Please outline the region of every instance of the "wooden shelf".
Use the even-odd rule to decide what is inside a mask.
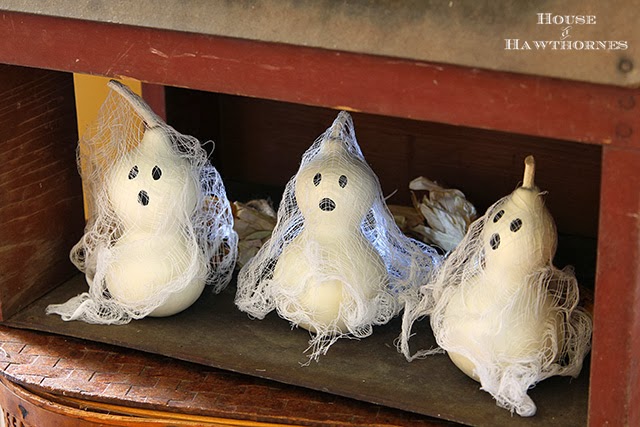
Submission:
[[[89,325],[82,322],[63,322],[59,317],[44,315],[47,304],[63,302],[87,289],[84,276],[78,275],[5,322],[9,326],[33,329],[126,347],[197,363],[212,367],[329,393],[469,425],[514,426],[519,425],[584,426],[587,419],[588,373],[584,371],[578,379],[554,378],[539,384],[530,392],[540,411],[532,418],[512,417],[509,412],[496,406],[491,396],[479,389],[479,384],[465,376],[443,355],[408,363],[393,345],[401,330],[401,318],[396,318],[387,325],[376,327],[372,336],[361,340],[339,340],[318,362],[302,368],[307,359],[303,353],[308,345],[309,333],[301,329],[291,330],[289,323],[271,312],[263,321],[252,320],[234,306],[235,286],[231,285],[220,296],[206,292],[190,309],[170,318],[147,318],[119,326]],[[416,325],[423,339],[412,344],[425,348],[436,347],[427,320]],[[52,391],[70,393],[70,388],[56,385]]]
[[[599,146],[600,198],[589,206],[598,212],[598,246],[595,293],[593,349],[590,365],[587,422],[591,425],[640,425],[639,373],[635,359],[640,352],[640,313],[636,304],[640,295],[640,225],[638,207],[640,203],[640,91],[637,87],[637,69],[629,58],[631,87],[586,83],[575,80],[468,67],[407,57],[392,57],[366,52],[337,50],[184,31],[102,22],[4,10],[0,12],[0,60],[3,79],[2,124],[4,138],[0,141],[2,171],[0,217],[0,304],[4,321],[20,316],[26,306],[73,274],[74,269],[66,260],[68,249],[82,232],[80,183],[75,170],[73,100],[69,72],[132,77],[145,81],[145,93],[160,111],[165,107],[164,85],[314,106],[351,109],[380,116],[394,117],[589,144]],[[452,403],[447,413],[451,419],[464,411],[464,405]],[[593,175],[593,163],[589,165],[587,175]],[[490,398],[481,393],[477,401]],[[15,65],[38,68],[28,70]],[[564,207],[571,210],[568,199]]]
[[[640,7],[639,0],[610,0],[606,4],[596,0],[563,0],[560,10],[515,1],[475,2],[446,1],[436,2],[415,2],[399,5],[393,0],[336,3],[308,2],[302,5],[295,0],[265,0],[248,4],[222,1],[208,2],[173,0],[163,0],[160,8],[156,0],[75,0],[71,2],[37,3],[27,0],[0,0],[0,10],[99,23],[246,40],[309,47],[337,52],[348,52],[404,60],[455,65],[473,68],[559,78],[576,81],[631,87],[640,85],[640,74],[633,66],[640,51],[634,40],[640,39],[640,30],[630,15]],[[559,40],[566,26],[558,23],[540,25],[538,13],[564,16],[572,14],[594,17],[594,25],[575,24],[567,30],[568,41],[597,40],[626,41],[626,49],[614,42],[611,51],[536,49],[528,52],[506,49],[506,40],[518,39],[520,45],[533,40]],[[205,54],[196,48],[186,53],[164,50],[157,46],[154,53],[167,58]],[[93,43],[84,37],[82,43]]]

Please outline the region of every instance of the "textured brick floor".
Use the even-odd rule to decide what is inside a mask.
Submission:
[[[279,422],[288,420],[310,425],[327,423],[332,425],[439,426],[444,423],[408,413],[322,393],[184,362],[161,356],[49,334],[14,329],[0,326],[0,367],[7,378],[20,384],[56,394],[121,405],[239,419]]]

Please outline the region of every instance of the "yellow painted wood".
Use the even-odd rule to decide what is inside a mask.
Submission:
[[[78,134],[80,138],[86,128],[96,117],[100,107],[104,101],[109,91],[107,84],[111,78],[84,74],[74,74],[74,82],[76,105],[78,130]],[[130,87],[136,94],[141,95],[141,81],[125,77],[118,80]]]
[[[107,84],[111,78],[106,77],[74,73],[74,86],[78,134],[78,138],[81,139],[88,125],[96,119],[99,110],[106,98],[109,91]],[[141,96],[141,82],[134,79],[124,77],[118,80],[130,87],[136,93]],[[85,218],[89,217],[89,208],[87,201],[86,187],[83,186]]]

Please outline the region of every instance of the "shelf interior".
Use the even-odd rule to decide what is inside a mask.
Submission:
[[[235,287],[233,283],[218,296],[206,291],[192,307],[177,315],[166,318],[147,318],[118,326],[91,325],[81,322],[64,322],[58,316],[45,314],[46,305],[60,303],[87,289],[83,275],[77,275],[7,321],[8,326],[38,330],[135,349],[347,397],[470,425],[512,426],[516,425],[575,426],[586,425],[587,415],[588,381],[587,360],[584,370],[577,379],[551,378],[537,385],[529,394],[538,406],[538,414],[531,418],[512,417],[508,411],[497,407],[489,394],[479,389],[479,384],[468,378],[451,363],[446,355],[438,355],[408,363],[393,345],[401,326],[400,318],[395,318],[387,325],[376,327],[372,336],[361,340],[340,339],[333,345],[325,356],[305,367],[300,365],[307,360],[304,353],[309,336],[304,329],[291,329],[288,322],[271,313],[262,321],[249,319],[247,315],[237,310],[233,302]],[[422,348],[436,346],[426,320],[413,327],[418,334],[411,345]]]

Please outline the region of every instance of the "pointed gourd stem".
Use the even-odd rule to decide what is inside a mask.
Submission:
[[[320,150],[323,154],[326,154],[338,152],[344,148],[343,143],[345,129],[348,125],[350,118],[349,112],[341,111],[325,134],[323,144]]]
[[[350,114],[345,111],[341,111],[333,122],[330,136],[332,139],[336,139],[340,138],[342,132],[350,118]]]
[[[524,162],[525,164],[524,174],[522,187],[527,188],[535,188],[535,181],[534,183],[535,176],[535,161],[533,156],[530,155],[526,157]]]
[[[108,84],[109,87],[123,97],[143,120],[149,128],[162,124],[161,120],[140,97],[127,86],[116,80],[110,80]]]

